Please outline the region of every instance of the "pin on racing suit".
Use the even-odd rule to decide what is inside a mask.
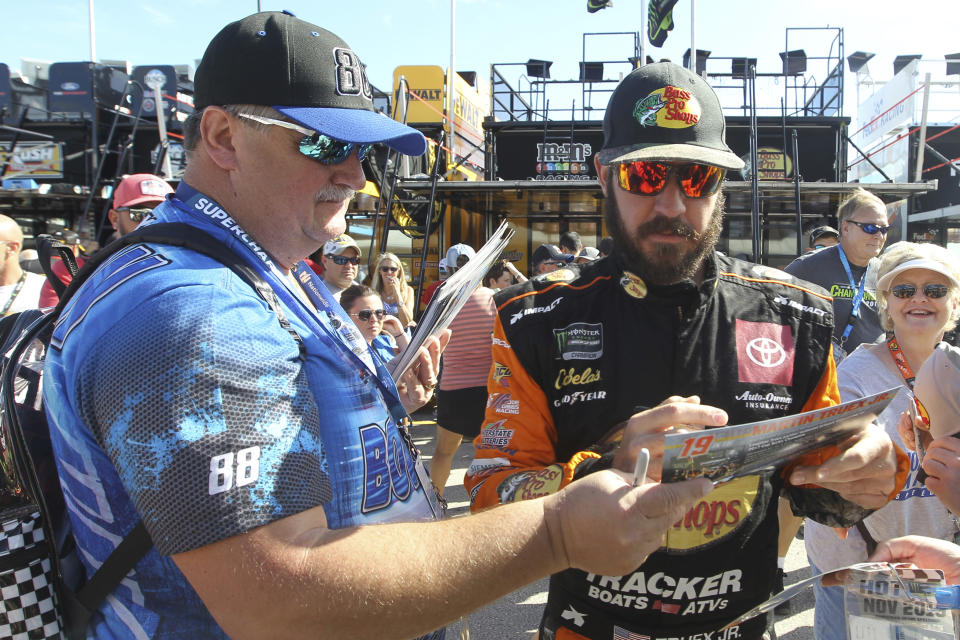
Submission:
[[[590,471],[610,465],[613,446],[598,446],[618,423],[672,395],[700,395],[702,403],[725,409],[731,425],[773,418],[839,403],[835,366],[829,350],[832,327],[832,300],[821,289],[779,271],[718,255],[709,258],[704,282],[698,289],[691,280],[663,287],[648,287],[640,278],[617,267],[614,257],[566,268],[500,292],[495,298],[498,312],[493,338],[494,363],[488,383],[489,397],[485,420],[465,482],[474,509],[548,494]],[[664,545],[637,570],[619,578],[568,570],[552,576],[540,638],[620,638],[761,638],[767,622],[763,616],[723,632],[720,627],[770,596],[777,565],[777,501],[785,484],[779,472],[768,472],[720,485],[670,528]],[[867,512],[825,488],[790,488],[786,489],[795,510],[833,526],[849,526]],[[900,463],[898,486],[907,474]]]

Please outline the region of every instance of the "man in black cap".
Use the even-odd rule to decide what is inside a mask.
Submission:
[[[531,266],[531,275],[536,276],[554,272],[564,266],[573,262],[574,258],[573,254],[564,254],[557,246],[550,244],[541,244],[533,253],[530,260]]]
[[[809,237],[808,252],[836,245],[839,241],[839,232],[831,226],[823,225],[815,228],[810,232]]]
[[[337,35],[284,13],[265,11],[226,26],[211,42],[195,74],[195,108],[184,128],[189,164],[178,188],[143,225],[178,221],[213,236],[266,282],[270,291],[257,293],[222,263],[182,247],[141,243],[117,255],[91,276],[62,317],[46,366],[44,397],[73,530],[88,576],[140,521],[155,545],[93,615],[88,633],[94,637],[206,638],[219,637],[303,637],[410,638],[430,631],[532,580],[571,566],[606,573],[624,572],[653,550],[664,530],[710,486],[704,481],[634,488],[616,473],[597,474],[560,494],[477,517],[438,522],[435,495],[405,428],[409,412],[427,402],[436,380],[437,362],[450,333],[430,340],[398,384],[303,259],[344,230],[348,202],[365,181],[361,161],[376,142],[413,156],[427,150],[422,134],[375,111],[362,62]],[[700,420],[698,408],[685,413],[686,421]],[[602,532],[593,531],[596,520],[609,522]]]
[[[491,399],[465,482],[476,510],[547,495],[607,467],[632,470],[641,447],[652,452],[650,480],[658,480],[664,433],[641,424],[650,407],[680,409],[694,405],[712,412],[705,421],[676,420],[677,427],[699,429],[776,418],[833,404],[840,400],[830,348],[830,297],[797,285],[782,272],[730,258],[713,250],[722,228],[721,184],[725,170],[739,169],[744,163],[725,145],[723,116],[717,96],[702,78],[674,64],[646,64],[628,75],[613,93],[604,118],[604,144],[594,161],[606,201],[605,216],[615,247],[612,257],[564,269],[499,293],[492,348],[494,363],[488,387]],[[885,435],[867,427],[840,448],[798,460],[790,471],[772,470],[722,483],[671,526],[659,550],[627,574],[602,574],[571,570],[552,575],[540,638],[764,638],[765,616],[720,632],[725,623],[769,597],[776,571],[778,497],[787,494],[795,510],[837,525],[848,525],[885,502],[906,477],[910,462]],[[710,437],[694,434],[692,441],[709,448]],[[598,532],[610,523],[597,521]]]

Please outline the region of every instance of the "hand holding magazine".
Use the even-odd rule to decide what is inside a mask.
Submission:
[[[505,220],[469,262],[459,269],[438,288],[419,321],[407,347],[395,358],[386,365],[394,380],[398,381],[411,365],[420,347],[429,336],[438,334],[449,325],[479,284],[493,263],[499,256],[515,231]]]
[[[665,435],[662,482],[672,482],[704,476],[716,482],[723,482],[738,477],[756,474],[762,470],[782,467],[803,454],[841,441],[871,423],[889,404],[901,388],[897,387],[842,404],[793,415],[745,424],[692,432]]]

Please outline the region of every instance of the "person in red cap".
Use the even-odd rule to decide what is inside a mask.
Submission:
[[[113,206],[108,212],[108,219],[116,231],[112,239],[120,237],[132,231],[173,190],[166,181],[152,174],[141,173],[124,176],[114,192]],[[80,254],[79,236],[73,231],[64,228],[55,238],[74,247],[74,254],[77,258],[79,267],[85,261]],[[40,308],[55,306],[60,299],[50,282],[45,282],[42,289],[39,304]],[[55,258],[52,264],[53,271],[64,284],[68,284],[73,277],[60,259]]]
[[[169,184],[163,179],[152,174],[140,173],[125,176],[115,190],[113,205],[108,212],[108,219],[116,231],[116,237],[120,237],[134,230],[144,218],[173,191]]]

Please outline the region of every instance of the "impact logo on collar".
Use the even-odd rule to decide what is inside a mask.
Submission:
[[[821,317],[826,315],[826,310],[804,305],[799,302],[783,296],[778,296],[773,300],[778,304],[799,310],[807,313],[811,313]]]
[[[524,309],[516,313],[511,316],[510,324],[512,325],[522,318],[529,315],[546,312],[553,310],[564,298],[559,297],[550,304],[545,306],[537,307],[532,307]]]
[[[669,85],[652,92],[636,102],[632,115],[642,127],[654,126],[668,128],[687,128],[696,124],[701,116],[701,107],[696,98],[689,91]]]
[[[585,323],[575,323],[563,328],[553,330],[558,352],[558,358],[564,360],[594,360],[600,358],[603,353],[603,325],[599,323],[595,324]]]
[[[755,322],[737,319],[736,326],[737,362],[739,383],[764,383],[788,386],[792,384],[795,346],[790,326],[764,322]]]

